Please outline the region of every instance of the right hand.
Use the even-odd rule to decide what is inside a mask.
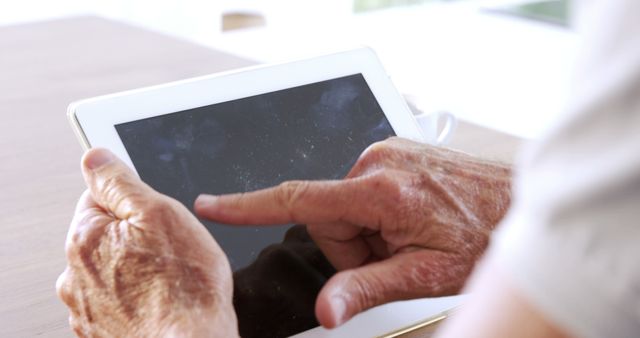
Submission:
[[[504,215],[510,204],[511,172],[507,165],[481,160],[465,154],[397,138],[392,138],[370,146],[361,156],[344,181],[298,181],[286,182],[276,187],[255,192],[222,196],[200,196],[194,205],[198,214],[213,221],[232,224],[269,224],[306,223],[311,236],[332,264],[340,271],[325,284],[316,301],[316,316],[324,327],[335,327],[358,313],[374,306],[396,300],[453,294],[459,291],[488,244],[491,232]]]

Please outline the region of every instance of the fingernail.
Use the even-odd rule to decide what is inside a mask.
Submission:
[[[201,194],[196,198],[195,205],[197,207],[208,207],[214,204],[218,198],[218,197],[213,195]]]
[[[114,157],[108,150],[102,149],[98,149],[88,153],[85,159],[85,164],[89,169],[93,170],[103,166],[113,161]]]
[[[340,325],[345,322],[348,318],[345,318],[346,312],[346,303],[345,303],[343,298],[338,296],[334,296],[331,301],[331,305],[333,312],[336,326]]]

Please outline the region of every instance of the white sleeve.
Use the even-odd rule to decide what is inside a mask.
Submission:
[[[500,264],[526,298],[551,320],[577,337],[640,337],[640,0],[580,0],[578,4],[578,27],[584,38],[584,54],[579,67],[568,116],[544,141],[526,154],[514,183],[513,207],[494,236],[489,255]]]

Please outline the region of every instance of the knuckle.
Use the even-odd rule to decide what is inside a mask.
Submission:
[[[56,281],[56,292],[59,298],[63,299],[67,297],[68,293],[68,291],[66,288],[67,279],[66,275],[66,271],[60,275]]]
[[[372,144],[364,150],[360,158],[361,160],[365,162],[378,161],[388,156],[390,148],[389,141],[385,139],[385,141],[376,142]]]
[[[78,239],[74,239],[78,236],[75,234],[71,234],[69,239],[65,242],[65,254],[68,260],[74,260],[78,253],[78,245],[76,244],[77,240]]]
[[[125,183],[125,179],[120,175],[113,175],[115,176],[110,176],[104,179],[100,185],[98,185],[98,193],[101,197],[103,202],[105,203],[104,207],[120,216],[123,205],[131,202],[131,192]]]
[[[65,245],[65,253],[67,258],[70,263],[78,263],[88,250],[89,246],[87,236],[83,234],[74,233],[71,236],[70,240],[67,241]]]
[[[95,231],[102,228],[104,221],[99,219],[104,216],[95,212],[95,210],[90,209],[81,211],[74,216],[72,227],[74,230],[69,236],[65,244],[65,252],[68,259],[71,260],[76,259],[78,255],[90,249],[93,243],[90,243],[91,239],[95,237]]]
[[[304,181],[288,181],[280,184],[278,188],[275,191],[276,194],[275,197],[279,204],[291,210],[296,201],[302,198],[306,193],[308,189],[308,183]]]
[[[72,283],[70,275],[68,268],[59,276],[56,282],[56,292],[59,299],[69,307],[75,307],[75,301],[73,297],[73,293],[71,291],[72,287]]]
[[[386,200],[394,202],[400,201],[403,197],[403,191],[401,179],[397,173],[390,170],[380,170],[372,174],[370,182],[373,191],[377,196],[382,197]]]
[[[386,140],[377,142],[372,144],[363,151],[350,173],[350,176],[359,176],[367,172],[370,172],[379,168],[391,165],[390,161],[393,161],[396,152],[393,148],[394,141],[391,138]]]
[[[461,289],[472,270],[473,266],[473,261],[458,258],[458,256],[447,254],[441,254],[436,257],[431,256],[430,259],[418,259],[409,267],[406,275],[409,280],[408,284],[412,290],[417,290],[421,296],[442,296],[456,293]],[[428,257],[425,253],[423,258]]]
[[[105,178],[102,184],[98,186],[99,193],[107,204],[107,208],[121,219],[127,219],[140,211],[165,213],[169,210],[175,209],[167,200],[162,198],[162,195],[142,184],[134,184],[126,174],[119,174]]]
[[[433,281],[440,275],[440,271],[437,271],[438,263],[434,263],[432,258],[432,260],[418,261],[411,265],[406,267],[404,274],[408,280],[409,284],[412,289],[428,291],[438,286],[439,283]]]
[[[108,200],[114,200],[117,198],[121,198],[122,190],[123,189],[129,186],[126,178],[121,174],[115,174],[117,175],[112,175],[105,178],[104,179],[99,186],[100,193]]]
[[[144,189],[142,185],[133,184],[130,177],[122,173],[105,178],[101,185],[98,186],[99,192],[103,199],[103,201],[107,201],[108,207],[111,211],[129,211],[146,206],[155,196]]]

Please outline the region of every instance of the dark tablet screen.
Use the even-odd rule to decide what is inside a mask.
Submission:
[[[116,125],[116,129],[137,171],[143,180],[160,192],[175,198],[192,210],[194,200],[200,193],[219,194],[250,191],[276,185],[286,180],[339,179],[346,175],[361,153],[369,145],[395,134],[362,75],[356,74],[348,76],[140,120]],[[289,276],[287,280],[298,280],[284,293],[301,292],[295,298],[299,301],[303,298],[312,303],[318,288],[331,273],[331,269],[313,246],[304,229],[290,230],[291,225],[263,227],[240,227],[203,222],[226,253],[236,276],[246,275],[256,263],[278,265],[266,269],[272,274],[288,264],[302,265],[282,270],[284,274],[303,274],[321,270],[317,281],[305,281],[310,286],[299,285],[300,276]],[[244,276],[247,288],[268,285],[284,276],[263,274],[260,278]],[[279,301],[293,309],[281,309],[283,315],[304,317],[299,314],[287,312],[313,312],[313,305],[289,304],[285,301]],[[278,332],[261,331],[263,337],[288,335],[309,328],[302,326]],[[293,264],[285,257],[283,262],[277,250],[284,245],[289,255],[299,255],[302,259]],[[242,327],[251,324],[237,308],[243,337],[251,335],[250,329]],[[241,297],[242,285],[236,285],[236,298]],[[292,252],[291,247],[299,248],[303,253]],[[259,300],[245,298],[248,303]],[[275,292],[270,298],[279,298]],[[302,250],[299,243],[304,243]]]

